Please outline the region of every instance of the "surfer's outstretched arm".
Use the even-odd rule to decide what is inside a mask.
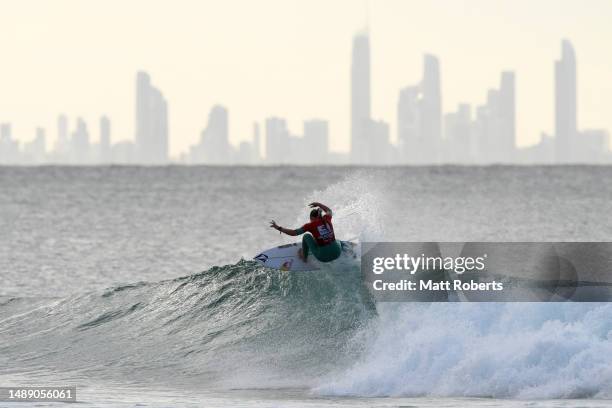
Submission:
[[[295,230],[282,227],[277,225],[275,221],[273,219],[270,223],[270,227],[275,229],[280,232],[291,236],[296,236],[302,234],[304,231],[300,229],[299,230]]]
[[[308,205],[312,208],[320,207],[326,214],[332,215],[332,211],[330,208],[323,204],[318,202],[314,202]]]

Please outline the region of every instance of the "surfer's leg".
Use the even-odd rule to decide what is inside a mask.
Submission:
[[[310,252],[318,260],[322,262],[329,262],[334,260],[338,258],[341,254],[342,250],[339,242],[335,240],[333,243],[323,246],[319,246],[316,242],[311,234],[303,234],[302,247],[303,260],[306,261]]]
[[[338,241],[334,241],[333,243],[326,245],[322,247],[318,247],[318,253],[313,252],[317,259],[323,262],[330,262],[336,259],[340,256],[342,251],[340,243]]]
[[[313,254],[314,252],[316,258],[316,248],[318,247],[312,235],[308,233],[307,233],[303,235],[302,244],[302,258],[305,262],[307,260],[309,253],[312,249]]]

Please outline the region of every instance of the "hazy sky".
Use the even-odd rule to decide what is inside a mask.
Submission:
[[[55,142],[57,114],[64,112],[72,119],[80,115],[87,120],[94,142],[98,137],[98,117],[104,113],[112,119],[112,142],[134,138],[135,73],[140,69],[146,70],[169,101],[171,155],[176,156],[197,141],[213,103],[228,106],[230,118],[230,138],[233,143],[251,137],[252,123],[273,115],[286,117],[293,133],[302,133],[302,119],[321,118],[329,119],[332,149],[348,150],[350,61],[352,35],[365,26],[366,2],[357,0],[182,0],[162,1],[140,0],[0,0],[0,122],[12,122],[14,137],[22,141],[32,139],[36,125],[47,128],[49,142]],[[578,65],[578,127],[612,127],[612,0],[571,1],[567,0],[428,0],[370,0],[369,5],[372,58],[372,116],[390,122],[393,140],[396,136],[396,106],[399,88],[418,82],[422,72],[422,54],[427,51],[440,57],[444,112],[454,109],[459,102],[483,103],[488,87],[497,86],[502,69],[517,71],[517,135],[520,146],[537,142],[540,132],[553,130],[553,61],[559,57],[561,37],[570,38],[576,50]]]

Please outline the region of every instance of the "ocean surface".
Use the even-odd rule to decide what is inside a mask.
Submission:
[[[612,407],[612,305],[600,303],[377,304],[362,287],[358,264],[328,265],[316,272],[288,273],[264,269],[249,260],[263,249],[295,240],[267,227],[272,218],[285,227],[298,227],[307,220],[309,201],[321,201],[334,209],[336,235],[342,239],[397,241],[610,241],[612,230],[612,167],[407,167],[403,168],[295,167],[0,167],[0,386],[76,385],[78,400],[90,407],[468,407]],[[53,404],[0,403],[0,407],[49,406]]]

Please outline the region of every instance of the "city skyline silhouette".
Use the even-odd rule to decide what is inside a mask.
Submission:
[[[454,111],[442,112],[441,60],[435,55],[427,53],[423,55],[421,80],[398,90],[396,134],[392,143],[388,116],[376,120],[371,113],[371,93],[376,84],[371,77],[371,56],[369,31],[365,30],[355,34],[352,41],[350,76],[350,149],[348,153],[331,151],[329,147],[330,127],[327,118],[304,118],[302,131],[298,133],[289,128],[286,118],[272,115],[253,123],[252,140],[231,145],[228,118],[231,109],[218,104],[213,106],[197,142],[175,159],[170,159],[169,103],[161,90],[154,85],[149,74],[143,71],[136,73],[135,135],[133,141],[126,140],[111,144],[111,119],[104,115],[99,118],[98,143],[92,143],[92,131],[80,116],[71,122],[65,114],[58,115],[56,143],[47,147],[47,130],[36,127],[34,138],[22,145],[13,138],[10,123],[3,122],[0,127],[0,164],[211,164],[215,165],[234,164],[348,164],[365,165],[502,164],[607,163],[612,161],[609,145],[609,132],[605,129],[579,129],[577,115],[577,75],[575,51],[569,39],[562,39],[560,57],[553,62],[555,129],[551,135],[543,133],[538,143],[525,147],[518,147],[516,129],[516,74],[512,71],[501,71],[499,86],[486,91],[486,103],[475,106],[461,102]]]
[[[263,150],[266,117],[284,117],[291,133],[302,134],[303,120],[320,119],[328,121],[330,150],[341,153],[350,152],[350,69],[353,34],[367,26],[371,51],[371,114],[374,120],[388,123],[391,142],[397,143],[397,90],[418,84],[422,78],[422,57],[426,52],[439,58],[443,113],[455,112],[459,104],[468,103],[476,116],[475,106],[485,104],[487,89],[498,88],[500,71],[514,71],[516,80],[516,140],[519,148],[539,143],[541,133],[554,135],[554,81],[550,64],[559,58],[558,41],[568,37],[577,51],[577,116],[581,128],[612,129],[612,85],[608,71],[612,58],[602,40],[612,35],[612,3],[596,0],[587,9],[578,2],[510,0],[493,3],[483,0],[414,2],[370,0],[367,14],[365,1],[281,0],[246,1],[185,0],[180,7],[166,0],[146,1],[91,0],[87,4],[72,0],[42,1],[24,0],[20,2],[0,1],[0,12],[4,17],[0,30],[0,44],[4,62],[0,79],[0,123],[10,123],[12,137],[22,145],[33,140],[36,127],[44,128],[48,149],[55,145],[58,114],[67,114],[72,131],[79,116],[86,121],[92,142],[98,142],[98,120],[103,114],[112,120],[112,143],[133,141],[136,135],[134,76],[139,70],[147,72],[168,101],[169,158],[177,160],[198,142],[211,108],[218,103],[228,109],[229,139],[234,146],[251,141],[253,122],[259,122]]]

